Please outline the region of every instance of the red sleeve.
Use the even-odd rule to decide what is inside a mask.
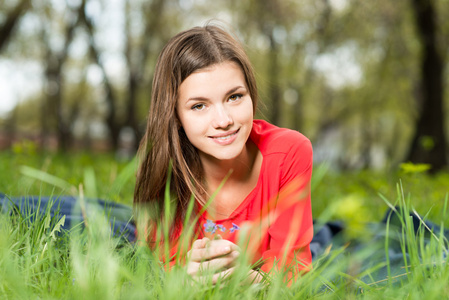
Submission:
[[[313,153],[311,144],[309,140],[304,137],[293,145],[290,150],[286,155],[281,168],[280,188],[275,209],[276,218],[271,224],[268,230],[269,240],[269,249],[262,253],[262,257],[266,262],[261,268],[262,271],[269,272],[274,266],[281,270],[289,270],[289,279],[292,275],[304,270],[308,270],[311,263],[311,254],[309,246],[313,236],[313,225],[310,194],[310,183],[312,172]]]

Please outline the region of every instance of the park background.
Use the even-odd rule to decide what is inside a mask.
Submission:
[[[86,167],[97,177],[96,188],[88,195],[131,204],[135,178],[132,171],[121,189],[113,186],[122,168],[136,170],[135,153],[144,130],[150,101],[152,76],[157,56],[170,37],[182,30],[214,21],[228,28],[242,41],[254,65],[261,97],[257,117],[266,119],[274,124],[300,131],[311,140],[314,148],[314,181],[323,183],[314,190],[314,217],[318,218],[330,204],[350,210],[329,218],[353,217],[360,221],[375,221],[381,218],[387,208],[379,193],[394,202],[397,184],[404,184],[405,194],[412,194],[421,212],[436,216],[445,201],[449,184],[447,146],[449,119],[448,95],[449,7],[447,0],[371,1],[330,0],[213,1],[192,0],[104,1],[99,0],[3,1],[0,6],[0,154],[4,180],[0,180],[0,192],[10,195],[45,194],[53,193],[53,185],[27,181],[25,167],[31,167],[66,181],[71,187],[58,193],[78,194],[80,184],[86,185]]]
[[[38,151],[62,152],[85,151],[116,151],[125,158],[133,155],[144,130],[151,92],[151,83],[155,62],[163,45],[177,32],[214,19],[235,32],[246,48],[254,65],[261,94],[261,105],[258,116],[278,125],[298,130],[310,138],[314,146],[316,163],[327,162],[337,170],[384,169],[396,168],[403,162],[430,164],[433,171],[447,170],[448,97],[444,87],[448,86],[449,22],[449,3],[445,0],[358,1],[342,0],[297,1],[283,0],[261,1],[224,1],[162,0],[140,1],[62,0],[56,1],[2,0],[0,14],[0,148],[6,150],[23,141],[32,141]]]
[[[401,205],[442,226],[448,226],[447,209],[449,178],[447,142],[449,129],[448,112],[449,0],[390,0],[368,1],[344,0],[248,0],[244,1],[168,0],[0,0],[0,192],[12,197],[28,195],[48,196],[72,195],[78,197],[99,198],[132,205],[136,166],[135,153],[144,130],[150,100],[153,71],[158,54],[170,37],[182,30],[214,20],[233,31],[244,45],[255,68],[261,99],[257,116],[280,126],[299,130],[311,140],[314,148],[314,171],[312,183],[313,217],[320,223],[335,220],[343,221],[348,227],[346,241],[372,238],[371,226],[380,221],[389,207]],[[26,220],[6,222],[0,217],[0,294],[9,297],[73,298],[84,297],[126,298],[126,291],[140,297],[152,295],[164,298],[168,295],[202,299],[215,288],[179,290],[180,279],[162,281],[167,287],[154,290],[141,277],[155,271],[147,269],[135,270],[132,259],[118,254],[105,236],[88,247],[88,255],[72,245],[70,251],[78,254],[66,259],[67,249],[54,241],[54,228],[38,222],[30,228]],[[399,287],[389,279],[386,287],[375,284],[364,288],[372,297],[387,294],[399,299],[413,293],[418,300],[432,291],[437,299],[448,292],[449,268],[443,267],[429,272],[425,269],[401,274],[410,280]],[[346,298],[347,293],[360,296],[358,270],[370,254],[357,258],[351,257],[329,275],[338,279],[330,292],[316,285],[313,276],[303,280],[312,287],[301,295]],[[280,294],[293,299],[289,292],[237,288],[224,289],[218,298],[251,297],[260,293],[278,299]],[[350,268],[351,280],[343,280],[340,272]],[[437,245],[448,255],[446,240]],[[107,268],[112,265],[120,273],[113,275]],[[434,252],[429,252],[428,259],[435,261]],[[313,273],[328,278],[324,271]],[[416,262],[423,257],[415,254]]]

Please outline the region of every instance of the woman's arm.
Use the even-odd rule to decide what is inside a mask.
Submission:
[[[311,262],[311,256],[309,246],[311,240],[313,236],[313,226],[310,191],[310,183],[312,172],[312,147],[310,141],[304,137],[293,145],[286,155],[281,167],[282,173],[280,179],[280,188],[275,207],[269,227],[268,232],[270,242],[269,247],[263,254],[263,258],[267,261],[261,268],[262,271],[269,272],[274,266],[279,270],[286,270],[290,273],[289,278],[292,274],[296,274],[302,270],[307,270]]]

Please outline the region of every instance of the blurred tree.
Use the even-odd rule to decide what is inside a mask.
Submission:
[[[109,132],[112,147],[114,150],[117,149],[119,139],[120,129],[120,125],[117,120],[117,102],[118,102],[116,94],[114,90],[113,85],[108,76],[103,62],[101,59],[101,53],[95,39],[95,27],[93,21],[86,14],[85,8],[86,0],[82,0],[82,4],[83,10],[80,10],[80,19],[86,27],[89,39],[89,50],[90,54],[94,61],[99,67],[101,69],[103,80],[103,85],[106,93],[105,98],[107,105],[106,122]]]
[[[16,106],[11,112],[4,122],[5,122],[4,127],[6,131],[7,139],[7,143],[5,146],[9,148],[10,147],[11,147],[16,137],[17,125],[17,121],[18,109]]]
[[[150,2],[143,2],[133,10],[129,1],[126,2],[126,12],[125,35],[126,39],[125,54],[128,70],[128,80],[126,108],[126,116],[123,126],[127,126],[133,129],[135,136],[135,144],[132,146],[137,150],[138,142],[143,135],[138,117],[136,112],[137,106],[139,89],[146,88],[151,84],[145,81],[145,76],[148,72],[148,57],[152,54],[151,47],[152,43],[157,43],[157,40],[164,36],[164,9],[168,2],[167,0],[154,0]],[[143,18],[143,32],[133,40],[136,34],[132,32],[132,21],[135,9],[141,11]]]
[[[0,54],[2,50],[7,44],[21,18],[30,7],[30,0],[22,0],[16,4],[16,6],[9,10],[5,9],[2,13],[6,13],[5,20],[0,26]],[[7,138],[7,142],[8,146],[11,146],[12,142],[16,137],[17,125],[17,109],[14,108],[6,119],[5,122],[4,127],[6,131]],[[4,4],[2,4],[2,8],[6,8]]]
[[[0,52],[6,44],[8,40],[12,34],[15,28],[23,14],[29,9],[31,2],[30,0],[21,0],[12,10],[6,14],[6,19],[2,25],[1,23],[0,32]]]
[[[345,5],[340,8],[332,4],[327,28],[321,36],[316,35],[316,40],[321,49],[313,59],[321,77],[325,78],[324,83],[310,82],[311,86],[323,86],[320,90],[305,97],[314,98],[315,104],[320,110],[307,109],[316,113],[314,120],[316,135],[321,140],[332,134],[336,136],[331,144],[335,151],[340,151],[339,166],[345,168],[362,168],[381,167],[402,160],[404,155],[413,123],[411,117],[417,70],[417,43],[413,33],[411,10],[406,2],[376,1],[362,2],[344,1]]]
[[[137,149],[137,141],[141,138],[140,121],[137,115],[138,96],[140,88],[148,88],[147,79],[145,76],[148,71],[148,58],[152,53],[151,45],[159,40],[165,34],[164,25],[164,9],[168,2],[163,0],[154,0],[150,2],[146,1],[126,1],[125,6],[125,22],[124,35],[125,39],[124,56],[126,60],[127,74],[127,87],[124,98],[124,113],[118,110],[120,96],[118,92],[114,87],[106,71],[106,68],[101,58],[102,54],[100,48],[95,39],[95,27],[91,19],[84,12],[81,16],[88,32],[90,53],[95,63],[100,67],[103,78],[103,85],[106,91],[105,99],[108,107],[106,118],[106,122],[110,135],[112,148],[116,150],[119,145],[119,138],[121,129],[128,127],[132,128],[135,136],[133,148]],[[139,24],[133,27],[134,18],[139,15]]]
[[[203,24],[212,18],[225,20],[243,41],[254,64],[262,101],[268,108],[265,112],[266,118],[278,125],[298,129],[312,139],[316,150],[320,148],[337,153],[335,163],[344,168],[366,168],[398,163],[417,145],[408,146],[413,138],[413,124],[431,124],[414,116],[430,102],[426,100],[424,82],[419,89],[421,78],[421,58],[430,48],[422,48],[424,34],[415,31],[416,15],[410,1],[303,0],[299,1],[274,0],[270,1],[217,1],[212,5],[206,1],[176,0],[131,0],[125,1],[89,0],[67,1],[34,1],[25,14],[16,24],[7,48],[3,47],[2,52],[8,59],[38,61],[44,70],[45,95],[35,95],[34,99],[46,99],[41,111],[42,133],[60,132],[61,145],[70,144],[72,134],[101,138],[105,136],[113,147],[117,148],[121,129],[127,127],[132,128],[138,140],[149,104],[152,74],[156,57],[169,37],[181,29]],[[430,44],[449,45],[449,29],[447,0],[431,0],[429,5],[439,12],[432,17],[439,32]],[[436,145],[436,138],[427,132],[417,142],[429,149]],[[30,111],[20,111],[17,120],[34,124]],[[441,71],[440,78],[444,78],[444,66],[447,62],[443,51],[438,52]],[[11,12],[27,0],[16,0],[5,12]],[[423,108],[418,110],[415,100],[421,93]],[[8,13],[1,12],[2,20],[7,20]],[[427,85],[435,80],[427,76]],[[21,126],[28,129],[38,126]],[[323,145],[316,141],[327,140]],[[28,108],[24,103],[20,110]],[[39,24],[34,20],[39,17]]]
[[[421,44],[420,67],[420,74],[419,115],[417,119],[415,131],[410,147],[409,153],[407,159],[414,163],[423,163],[432,165],[432,171],[437,171],[447,166],[446,139],[445,131],[443,102],[444,88],[443,82],[444,66],[443,57],[438,42],[438,36],[439,34],[434,0],[410,0],[415,14],[415,20],[417,31]]]
[[[329,88],[324,86],[325,84],[322,76],[317,76],[317,72],[314,67],[306,62],[307,57],[310,61],[311,56],[316,57],[324,52],[332,45],[329,25],[332,24],[333,14],[332,8],[328,0],[322,0],[314,3],[314,5],[309,7],[314,11],[313,18],[307,17],[307,13],[297,13],[297,19],[289,35],[288,41],[292,44],[288,47],[290,54],[287,58],[288,63],[286,66],[287,70],[286,77],[289,87],[297,94],[294,94],[296,99],[290,103],[288,111],[294,121],[290,126],[294,129],[306,133],[307,129],[305,125],[307,117],[306,104],[311,102],[315,104],[323,100],[323,107],[331,108],[332,102],[332,93]],[[315,125],[317,132],[323,132],[329,125],[335,123],[331,114],[323,114]],[[311,86],[319,86],[324,97],[319,97],[319,100],[307,101],[308,97],[315,97],[311,92]],[[305,27],[311,29],[302,33],[303,37],[298,38],[298,31]],[[310,53],[311,46],[315,48],[314,53]]]
[[[297,60],[289,61],[284,52],[295,40],[290,41],[289,33],[296,21],[298,14],[298,5],[294,3],[277,0],[269,1],[259,1],[254,0],[237,3],[233,3],[230,7],[238,21],[240,29],[247,42],[260,52],[256,55],[262,55],[260,64],[256,58],[256,72],[263,76],[263,81],[264,85],[260,89],[267,94],[267,98],[265,102],[269,107],[268,118],[273,124],[280,125],[282,123],[283,91],[286,87],[285,76],[286,69],[284,64],[294,64]],[[260,70],[264,71],[262,75]]]
[[[80,24],[81,19],[80,17],[85,8],[85,1],[82,1],[78,8],[69,8],[66,14],[58,15],[53,9],[52,4],[47,4],[42,7],[43,11],[41,15],[42,29],[42,40],[45,51],[45,65],[46,93],[47,97],[43,99],[43,103],[41,113],[41,125],[42,123],[41,137],[42,147],[45,148],[46,139],[46,135],[50,132],[49,119],[54,118],[57,133],[58,147],[60,151],[65,151],[69,149],[73,138],[71,127],[78,115],[80,109],[79,102],[74,102],[70,108],[68,103],[64,103],[63,95],[62,91],[64,79],[64,75],[62,71],[64,64],[68,57],[69,48],[73,40],[76,27]],[[54,44],[51,40],[53,36],[59,34],[54,31],[53,21],[59,26],[62,48]],[[70,112],[66,115],[64,111]]]

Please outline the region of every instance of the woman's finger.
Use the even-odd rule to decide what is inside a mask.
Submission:
[[[218,270],[225,268],[228,269],[235,265],[236,260],[239,255],[239,251],[234,251],[227,255],[221,257],[206,261],[200,262],[202,263],[190,261],[187,265],[187,273],[192,276],[200,274],[209,273],[214,273]]]
[[[198,249],[205,248],[206,244],[210,241],[210,239],[206,237],[203,237],[205,238],[195,240],[192,245],[192,249]]]
[[[228,254],[234,251],[240,251],[239,247],[233,243],[227,240],[220,239],[216,240],[211,240],[207,238],[200,239],[202,240],[197,240],[193,243],[192,248],[188,253],[188,256],[192,262],[200,262],[220,257]],[[206,244],[203,246],[203,242]]]
[[[220,280],[226,279],[228,277],[235,271],[236,267],[232,267],[219,273],[214,274],[212,277],[212,283],[215,284]]]
[[[193,249],[189,252],[189,256],[192,261],[200,262],[220,257],[228,254],[234,251],[239,251],[239,247],[236,245],[226,240],[209,240],[204,248],[199,248]]]
[[[199,272],[203,273],[204,272],[214,272],[223,268],[228,267],[234,265],[235,262],[239,255],[239,251],[233,251],[227,255],[223,256],[200,263],[199,268]]]
[[[189,259],[194,262],[201,262],[206,261],[211,259],[229,254],[231,252],[231,248],[229,246],[226,246],[222,247],[211,247],[199,249],[192,249],[189,253]]]
[[[240,249],[237,245],[233,243],[228,240],[225,240],[220,238],[220,239],[209,240],[206,244],[206,248],[212,248],[214,247],[219,248],[226,247],[230,247],[231,251],[239,251]]]
[[[203,283],[203,284],[206,283],[212,282],[210,283],[215,284],[220,280],[224,280],[234,272],[236,268],[234,267],[233,267],[220,272],[215,274],[211,276],[206,276],[208,275],[202,276],[198,276],[192,277],[196,282]]]
[[[195,262],[191,262],[189,263],[188,263],[186,267],[187,267],[187,274],[194,276],[198,274],[200,263]]]

